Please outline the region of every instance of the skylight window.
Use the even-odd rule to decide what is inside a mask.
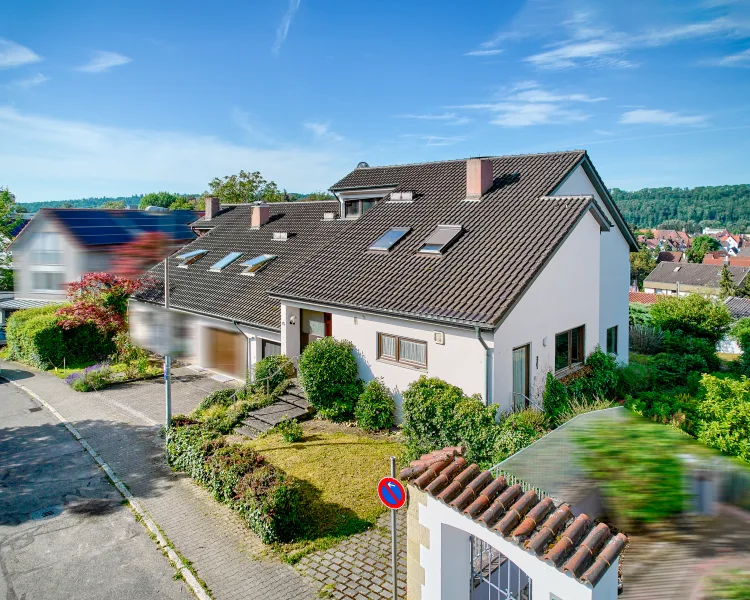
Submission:
[[[394,227],[390,229],[369,246],[368,250],[387,252],[405,236],[412,230],[408,227]]]
[[[186,268],[197,260],[203,256],[208,253],[208,250],[198,249],[198,250],[194,250],[178,256],[176,258],[182,261],[177,267]]]
[[[461,234],[463,231],[462,225],[438,225],[436,229],[425,241],[418,252],[429,254],[442,254],[450,247]]]
[[[221,271],[235,261],[241,256],[242,256],[242,252],[231,252],[223,258],[214,264],[209,268],[209,271],[217,272]]]
[[[264,254],[244,262],[239,265],[247,268],[241,274],[253,276],[258,272],[265,268],[269,263],[277,257],[276,255]]]

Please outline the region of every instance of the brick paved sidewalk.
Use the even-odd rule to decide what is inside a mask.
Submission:
[[[71,422],[125,483],[181,554],[190,561],[217,600],[250,599],[277,600],[311,599],[317,597],[317,589],[293,568],[276,560],[258,557],[264,550],[264,546],[231,509],[215,501],[209,494],[186,477],[173,472],[165,463],[163,441],[158,435],[158,424],[164,420],[164,387],[160,379],[118,386],[100,392],[80,393],[73,391],[61,379],[15,363],[1,362],[3,376],[22,384],[46,400]],[[222,384],[201,375],[178,369],[173,385],[174,412],[188,412],[209,392]]]

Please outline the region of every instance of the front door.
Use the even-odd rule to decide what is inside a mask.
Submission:
[[[329,313],[302,309],[301,314],[301,319],[302,323],[300,335],[300,353],[311,342],[324,337],[328,337],[332,336],[332,315]]]
[[[529,344],[513,349],[513,410],[523,410],[529,406],[530,386],[530,367],[530,345]]]

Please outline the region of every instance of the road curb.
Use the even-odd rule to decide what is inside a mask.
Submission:
[[[22,390],[40,403],[52,413],[84,448],[98,464],[121,494],[128,502],[131,508],[154,536],[157,544],[167,555],[169,559],[199,600],[213,600],[187,566],[183,562],[175,550],[166,539],[159,528],[125,485],[117,476],[111,468],[67,419],[45,400],[27,387],[21,384],[0,375],[0,378]]]

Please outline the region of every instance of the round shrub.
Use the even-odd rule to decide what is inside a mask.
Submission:
[[[273,428],[274,432],[279,433],[286,442],[291,443],[300,442],[303,438],[303,431],[301,426],[296,419],[282,421]]]
[[[392,428],[394,421],[395,404],[387,388],[381,379],[372,379],[366,386],[359,398],[355,410],[355,416],[359,427],[367,432]]]
[[[265,357],[256,364],[254,370],[254,378],[253,382],[255,387],[264,391],[272,392],[285,380],[295,376],[294,366],[287,356],[280,354]]]
[[[718,342],[727,330],[732,322],[732,317],[727,308],[721,303],[704,297],[698,294],[692,294],[683,297],[673,296],[667,296],[662,299],[651,308],[652,325],[665,330],[675,331],[680,330],[686,334],[707,339],[714,343]]]
[[[300,381],[309,401],[315,408],[321,417],[335,421],[345,421],[353,415],[356,402],[362,390],[362,383],[358,376],[358,368],[353,353],[353,345],[347,341],[340,341],[330,337],[325,337],[314,341],[306,347],[299,359],[299,371]]]
[[[679,386],[685,386],[687,383],[687,375],[692,372],[698,371],[704,374],[708,369],[706,362],[700,355],[684,354],[660,353],[653,357],[651,364],[653,375],[653,379],[657,386],[663,389],[670,389]]]

